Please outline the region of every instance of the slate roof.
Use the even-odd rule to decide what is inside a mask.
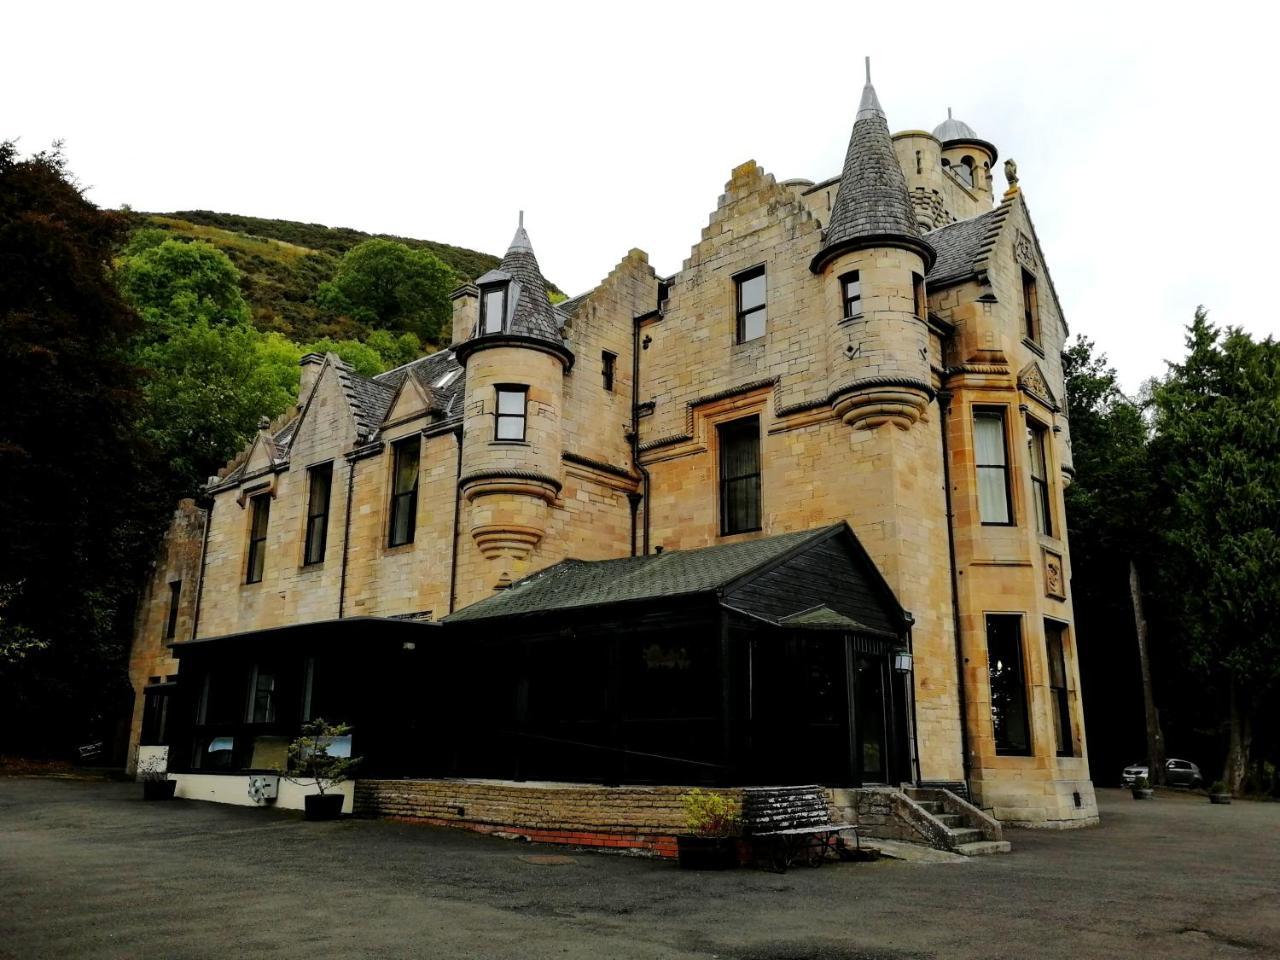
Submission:
[[[334,366],[357,425],[357,431],[366,438],[371,437],[378,429],[385,418],[395,393],[395,388],[385,383],[359,375],[347,364],[339,360]]]
[[[829,535],[834,528],[829,526],[747,541],[695,549],[601,561],[565,560],[445,618],[444,623],[479,621],[494,618],[598,606],[628,601],[684,596],[715,591],[781,557],[809,541],[817,541]]]
[[[562,319],[550,303],[544,279],[526,231],[521,223],[498,269],[510,275],[515,284],[519,285],[516,301],[506,333],[527,336],[548,341],[562,347],[564,342],[561,332]]]
[[[932,286],[970,277],[977,272],[977,264],[986,257],[1008,211],[1001,205],[992,210],[969,219],[949,224],[927,234],[927,238],[937,253],[937,260],[925,279]]]
[[[843,250],[873,245],[877,241],[896,240],[920,251],[930,266],[933,257],[931,248],[921,237],[914,209],[910,200],[905,176],[895,154],[886,118],[868,76],[849,143],[840,182],[824,237],[824,245],[811,266],[816,272],[833,256]]]
[[[393,394],[399,389],[406,376],[413,376],[432,399],[431,410],[448,419],[460,415],[465,385],[465,372],[451,349],[446,349],[377,375],[373,380],[390,387]],[[443,383],[442,379],[452,373],[456,374]]]

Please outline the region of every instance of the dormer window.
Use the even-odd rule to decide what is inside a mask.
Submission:
[[[505,328],[506,304],[508,285],[503,283],[481,288],[480,319],[480,329],[482,334],[490,334],[501,333]]]

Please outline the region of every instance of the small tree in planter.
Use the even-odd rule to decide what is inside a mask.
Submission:
[[[1151,799],[1154,792],[1149,780],[1145,775],[1137,778],[1134,782],[1131,789],[1133,798],[1136,800]]]
[[[168,777],[166,762],[159,757],[153,756],[139,764],[138,771],[138,779],[143,783],[143,799],[149,801],[172,800],[175,795],[177,783]]]
[[[325,792],[347,779],[360,762],[359,758],[334,756],[328,750],[337,739],[348,736],[351,729],[348,724],[331,724],[319,717],[302,725],[302,734],[291,742],[288,749],[288,780],[301,784],[308,781],[314,784],[318,792],[304,797],[306,820],[334,820],[340,815],[344,796],[340,793]]]
[[[741,831],[741,817],[739,805],[734,801],[717,793],[693,789],[683,797],[688,834],[677,836],[677,848],[680,867],[686,869],[727,869],[737,864],[737,839]]]
[[[1228,786],[1224,780],[1217,780],[1210,786],[1208,791],[1211,804],[1230,804],[1232,799],[1232,795]]]

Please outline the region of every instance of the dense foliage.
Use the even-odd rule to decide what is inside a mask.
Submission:
[[[1160,721],[1171,756],[1198,756],[1203,767],[1222,766],[1231,789],[1278,790],[1276,766],[1280,756],[1275,717],[1263,705],[1280,690],[1280,473],[1280,345],[1270,338],[1258,341],[1239,330],[1218,331],[1200,309],[1188,329],[1186,358],[1148,388],[1141,404],[1123,396],[1114,374],[1090,342],[1079,338],[1065,354],[1076,477],[1066,494],[1086,712],[1108,730],[1107,744],[1092,740],[1116,768],[1140,755],[1143,725],[1141,684],[1135,665],[1135,622],[1128,582],[1129,563],[1141,572]],[[1132,755],[1122,762],[1109,750],[1119,741]]]
[[[452,270],[430,253],[387,240],[373,239],[361,243],[344,255],[332,279],[320,285],[316,295],[317,303],[332,314],[347,316],[368,327],[411,332],[424,340],[437,341],[451,314],[449,294],[457,285],[457,279]]]
[[[0,406],[0,700],[0,732],[7,744],[32,748],[107,733],[103,727],[130,701],[123,670],[128,610],[139,572],[138,555],[157,532],[147,515],[147,453],[133,430],[142,398],[129,352],[141,322],[117,291],[109,272],[111,257],[127,231],[125,219],[89,204],[67,172],[58,149],[21,159],[12,143],[0,143]]]
[[[346,236],[347,257],[178,221],[101,211],[85,200],[57,150],[22,159],[7,142],[0,147],[0,351],[6,368],[0,399],[0,600],[0,748],[65,754],[77,743],[98,739],[121,742],[131,700],[125,672],[133,599],[173,505],[180,497],[191,496],[251,438],[262,416],[274,417],[296,401],[301,355],[332,350],[367,377],[410,361],[430,348],[445,314],[454,273],[418,245]],[[270,286],[265,272],[248,284],[235,260],[275,264],[292,285],[275,287],[286,300],[254,299]],[[312,321],[302,337],[273,308],[287,300]],[[333,295],[317,296],[326,283]]]

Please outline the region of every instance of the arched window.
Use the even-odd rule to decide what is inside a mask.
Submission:
[[[961,158],[960,164],[952,168],[962,182],[969,186],[973,186],[975,182],[974,166],[975,162],[971,156],[967,155]]]

